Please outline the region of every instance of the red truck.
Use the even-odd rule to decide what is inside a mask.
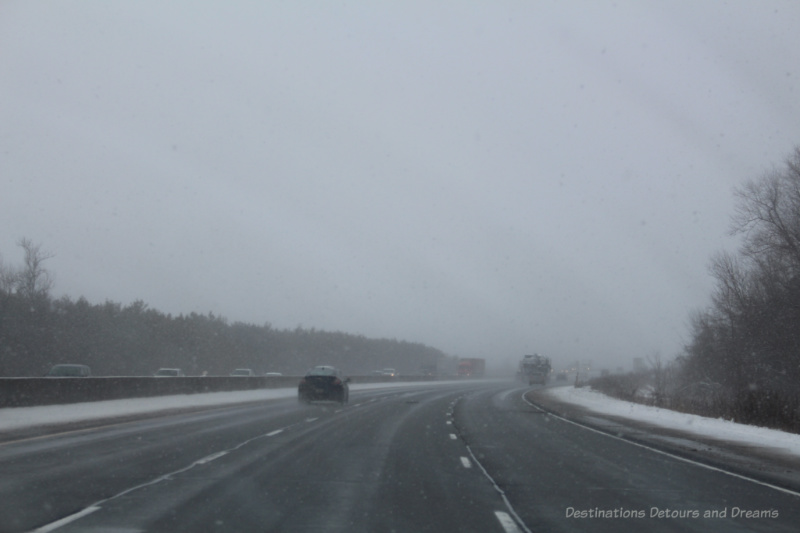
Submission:
[[[483,377],[485,370],[485,359],[479,358],[466,358],[459,360],[457,373],[459,377]]]

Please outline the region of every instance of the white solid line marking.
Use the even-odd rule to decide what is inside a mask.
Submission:
[[[314,418],[308,418],[304,421],[309,423],[315,421],[319,418],[316,417]]]
[[[276,430],[266,434],[267,437],[270,437],[279,434],[283,432],[283,429],[280,429]]]
[[[47,533],[63,526],[101,509],[99,506],[92,506],[86,508],[81,511],[36,529],[33,533]]]
[[[517,525],[508,513],[500,511],[495,511],[496,516],[506,533],[521,533],[521,530],[517,526]]]
[[[563,417],[550,412],[543,409],[528,400],[523,392],[522,398],[524,402],[551,417],[599,434],[614,439],[649,450],[653,452],[673,458],[683,462],[691,464],[713,471],[718,472],[763,486],[788,494],[795,496],[800,496],[800,492],[795,491],[753,478],[716,467],[697,461],[683,457],[643,444],[626,439]]]
[[[467,457],[461,456],[460,458],[462,465],[466,468],[471,468],[472,465],[470,461]]]
[[[228,454],[228,452],[227,451],[223,451],[208,456],[197,461],[196,464],[204,464],[212,461],[218,458]]]
[[[451,440],[457,440],[457,436],[456,435],[451,433],[450,436],[449,434]]]

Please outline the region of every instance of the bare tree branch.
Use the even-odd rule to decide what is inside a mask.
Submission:
[[[22,238],[17,243],[25,251],[24,264],[22,270],[18,272],[17,290],[23,297],[30,298],[35,298],[41,296],[47,296],[53,284],[52,276],[43,266],[44,261],[55,256],[48,252],[42,250],[41,245],[33,243],[30,239]]]

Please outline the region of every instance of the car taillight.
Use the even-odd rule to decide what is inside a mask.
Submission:
[[[301,378],[300,385],[306,384],[306,380],[303,378],[302,380]]]
[[[333,383],[335,385],[341,385],[342,382],[341,381],[339,378],[336,378]]]

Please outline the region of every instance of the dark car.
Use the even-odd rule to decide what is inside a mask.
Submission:
[[[344,404],[348,402],[349,398],[349,378],[345,378],[340,370],[332,366],[322,365],[324,366],[317,366],[308,371],[299,384],[298,389],[298,398],[300,402],[321,401],[334,401]]]

